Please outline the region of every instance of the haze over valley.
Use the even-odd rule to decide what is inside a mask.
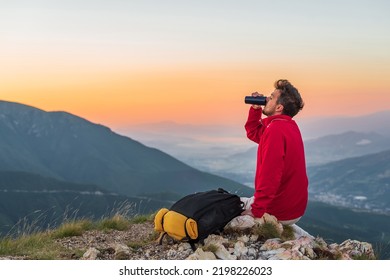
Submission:
[[[382,184],[384,189],[388,191],[390,182],[387,175],[390,171],[386,163],[390,146],[390,110],[354,117],[336,117],[318,118],[314,120],[297,120],[298,125],[300,126],[305,145],[305,151],[309,178],[311,182],[311,199],[341,206],[390,213],[390,201],[384,204],[368,198],[372,195],[370,184]],[[199,169],[226,177],[252,187],[256,163],[257,145],[248,140],[243,126],[231,125],[189,125],[170,122],[141,125],[117,128],[122,134],[131,135],[147,145],[161,149],[186,163]],[[343,186],[354,184],[347,175],[352,172],[352,169],[361,174],[365,174],[366,187],[360,190],[361,195],[350,195],[350,189]],[[329,178],[333,177],[331,166],[342,166],[343,172],[333,189],[329,186],[326,192],[320,191],[318,184],[323,183],[323,179],[319,180],[318,174]],[[366,166],[354,166],[350,164],[363,161],[367,162]],[[384,157],[383,163],[378,159]],[[355,158],[351,160],[344,159]]]

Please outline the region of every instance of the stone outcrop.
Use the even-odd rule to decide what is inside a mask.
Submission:
[[[266,240],[262,242],[254,229],[263,227],[265,224],[272,225],[281,237],[286,227],[277,222],[275,217],[269,215],[265,215],[260,219],[255,219],[249,216],[240,216],[230,222],[225,229],[227,231],[232,230],[239,236],[228,240],[225,236],[211,235],[204,241],[204,245],[201,254],[199,249],[189,256],[187,259],[205,259],[204,249],[213,248],[209,251],[214,255],[208,254],[211,258],[224,259],[229,260],[233,259],[248,260],[304,260],[327,259],[375,259],[375,255],[371,244],[354,240],[347,240],[340,244],[333,243],[328,245],[322,238],[312,236],[297,226],[292,226],[293,236],[289,241],[282,237],[272,238]],[[239,232],[250,229],[247,234],[240,235]]]
[[[354,240],[347,240],[340,244],[332,244],[328,245],[322,238],[301,237],[297,239],[283,242],[279,238],[267,240],[264,244],[260,246],[256,243],[245,243],[242,241],[238,241],[226,246],[220,244],[221,240],[217,242],[219,247],[217,252],[210,252],[206,255],[203,249],[199,248],[187,258],[192,260],[209,259],[222,259],[229,260],[233,259],[248,260],[305,260],[328,259],[338,259],[342,260],[361,259],[375,259],[375,257],[371,244]],[[221,251],[231,253],[217,254]],[[215,240],[216,236],[209,236]],[[224,249],[219,246],[225,247]],[[209,243],[209,245],[214,243]]]
[[[221,235],[211,235],[202,242],[197,243],[195,252],[189,243],[183,242],[177,242],[167,237],[161,245],[156,242],[158,235],[154,230],[154,223],[150,220],[145,222],[133,224],[123,230],[88,230],[78,235],[54,239],[55,247],[60,252],[59,259],[106,260],[211,260],[219,259],[228,260],[313,260],[324,259],[328,260],[337,259],[376,259],[375,255],[371,244],[354,240],[347,240],[339,244],[334,243],[328,244],[321,238],[312,236],[298,226],[283,226],[272,216],[266,215],[259,219],[255,219],[250,216],[240,216],[230,222],[225,228]],[[0,260],[22,260],[35,259],[37,255],[31,254],[21,255],[1,255]]]
[[[62,240],[61,243],[68,247],[84,249],[84,254],[80,259],[154,259],[160,260],[164,259],[177,260],[213,260],[217,259],[228,260],[288,260],[355,259],[375,259],[375,255],[371,244],[354,240],[347,240],[339,244],[333,243],[328,245],[321,237],[314,237],[297,226],[283,226],[272,216],[266,215],[261,219],[255,219],[249,216],[239,216],[226,226],[224,232],[220,235],[211,235],[202,242],[197,244],[197,248],[194,252],[187,242],[178,242],[168,239],[161,245],[157,245],[154,238],[150,238],[153,231],[153,224],[134,225],[129,231],[105,233],[91,232],[90,236],[76,237]],[[145,242],[145,236],[149,236],[149,242]],[[132,233],[137,227],[137,234]]]

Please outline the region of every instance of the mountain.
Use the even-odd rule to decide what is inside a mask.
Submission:
[[[90,218],[94,219],[103,217],[123,211],[130,215],[148,213],[162,207],[167,207],[167,201],[161,201],[157,200],[124,196],[109,192],[94,185],[76,184],[63,181],[30,173],[14,171],[0,171],[0,235],[17,232],[21,230],[25,231],[28,226],[32,230],[56,226],[66,220],[78,218]]]
[[[305,149],[306,161],[308,166],[321,164],[352,157],[360,156],[374,153],[390,149],[390,138],[377,133],[367,133],[361,132],[350,131],[343,133],[334,135],[330,135],[305,141]]]
[[[373,132],[381,134],[385,136],[390,136],[390,110],[383,111],[365,115],[353,117],[333,117],[310,119],[305,119],[299,120],[299,124],[304,140],[309,139],[316,138],[332,134],[338,134],[350,131],[369,133]]]
[[[377,133],[368,133],[350,131],[339,134],[329,135],[304,141],[306,162],[308,167],[327,163],[343,159],[371,154],[390,149],[390,138]],[[217,158],[201,161],[197,161],[202,163],[202,169],[243,183],[247,185],[251,185],[253,181],[254,171],[256,166],[257,154],[257,146],[250,148],[245,151],[230,155],[223,158]]]
[[[163,200],[166,193],[181,195],[221,187],[231,191],[246,195],[252,195],[251,189],[239,183],[195,169],[159,150],[148,147],[128,137],[118,135],[105,126],[95,124],[74,115],[64,112],[48,112],[26,105],[4,101],[0,101],[0,132],[2,136],[0,140],[0,170],[8,170],[29,172],[65,181],[83,184],[94,184],[105,190],[128,196],[137,196],[152,195]]]
[[[313,166],[308,168],[309,182],[309,194],[313,199],[318,200],[332,204],[380,212],[390,213],[390,150],[382,152],[333,162],[319,166]]]
[[[161,122],[149,124],[118,127],[117,130],[138,140],[145,144],[162,150],[190,165],[198,169],[237,181],[249,186],[253,185],[254,170],[256,165],[256,146],[246,138],[244,124],[202,125],[181,124],[172,122]],[[300,127],[305,144],[307,165],[316,165],[346,158],[364,155],[390,149],[390,135],[390,111],[384,111],[355,117],[335,117],[302,119],[298,117],[297,122]]]
[[[191,166],[204,171],[216,174],[215,171],[226,170],[226,164],[230,164],[226,160],[229,156],[245,150],[251,146],[245,135],[245,131],[243,125],[224,124],[220,125],[207,124],[205,125],[181,124],[173,122],[160,122],[158,123],[149,123],[141,125],[131,125],[114,128],[118,131],[124,135],[128,135],[146,145],[157,148],[169,154]]]

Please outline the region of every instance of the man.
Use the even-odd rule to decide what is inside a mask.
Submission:
[[[294,224],[302,217],[306,209],[308,198],[308,180],[306,170],[303,141],[298,126],[292,118],[303,108],[304,104],[298,91],[288,80],[277,80],[274,85],[275,89],[267,99],[264,109],[259,105],[252,105],[249,111],[248,119],[245,125],[248,139],[258,143],[257,162],[255,181],[255,192],[253,197],[246,201],[246,209],[243,214],[261,218],[265,212],[274,215],[281,224]],[[252,96],[261,96],[256,91]],[[262,114],[268,117],[262,119]]]

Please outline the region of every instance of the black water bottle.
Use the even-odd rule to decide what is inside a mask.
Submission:
[[[266,105],[267,99],[267,97],[263,96],[245,96],[245,102],[246,104],[261,105]]]

